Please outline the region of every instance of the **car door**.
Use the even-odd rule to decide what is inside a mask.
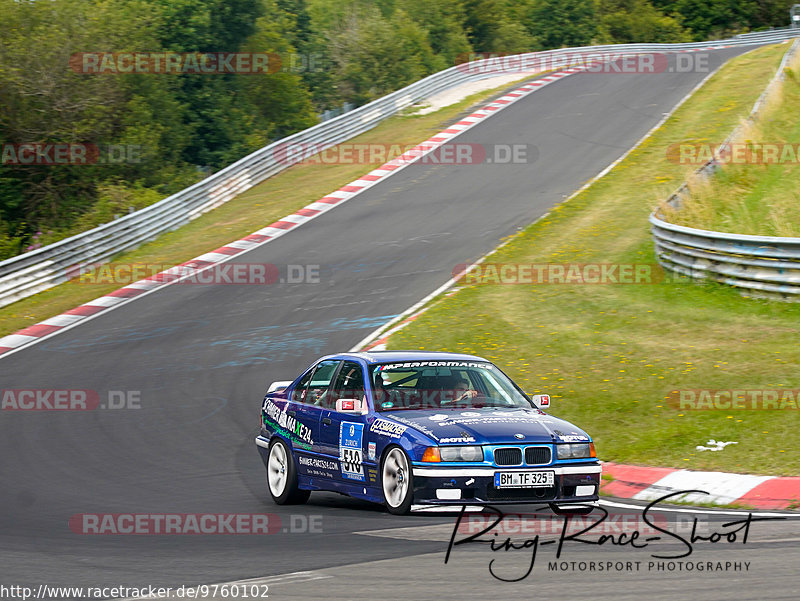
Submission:
[[[298,461],[299,474],[314,477],[331,477],[335,476],[337,466],[311,460],[320,453],[320,444],[319,427],[322,404],[328,398],[332,381],[341,361],[337,360],[322,360],[306,373],[292,390],[285,408],[286,418],[285,430],[291,442],[293,451]]]
[[[322,408],[320,420],[320,449],[332,460],[338,460],[339,467],[338,479],[351,484],[368,481],[364,463],[366,445],[365,416],[340,413],[336,411],[336,399],[365,399],[364,369],[361,364],[355,361],[345,360],[340,367],[331,390],[332,394],[328,396]]]

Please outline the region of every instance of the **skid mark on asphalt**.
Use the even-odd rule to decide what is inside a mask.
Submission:
[[[212,324],[207,320],[198,320],[194,319],[174,322],[165,325],[151,326],[140,328],[127,327],[110,329],[104,334],[96,334],[89,338],[79,338],[72,340],[46,342],[42,346],[45,350],[75,354],[84,352],[85,348],[111,345],[116,346],[128,343],[166,337],[188,329],[196,329]]]
[[[279,361],[310,354],[322,354],[327,345],[329,335],[342,330],[370,330],[396,317],[394,314],[375,317],[343,318],[334,320],[327,324],[318,324],[312,321],[276,326],[264,326],[245,331],[231,338],[216,340],[202,345],[215,348],[219,355],[229,357],[225,362],[212,366],[217,368],[271,361]]]
[[[184,344],[179,355],[164,353],[156,346],[137,358],[137,369],[140,374],[169,374],[173,381],[177,373],[193,372],[253,365],[289,360],[297,357],[323,354],[329,346],[329,336],[346,329],[357,333],[364,330],[371,331],[397,316],[391,314],[372,317],[341,318],[324,323],[309,320],[283,325],[261,326],[229,333],[221,338],[207,338],[202,331],[213,324],[210,320],[184,320],[161,326],[148,326],[140,328],[117,328],[96,338],[58,339],[42,344],[47,350],[71,354],[85,352],[87,348],[99,347],[100,352],[105,347],[162,338],[192,332],[197,336]],[[329,307],[340,306],[334,303]],[[348,306],[353,303],[340,303]]]

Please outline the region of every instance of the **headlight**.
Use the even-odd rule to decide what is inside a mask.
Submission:
[[[596,457],[596,455],[593,443],[573,443],[569,444],[560,444],[556,445],[558,459],[575,459]]]
[[[441,460],[445,462],[478,462],[483,461],[483,448],[480,446],[444,446],[439,448]]]

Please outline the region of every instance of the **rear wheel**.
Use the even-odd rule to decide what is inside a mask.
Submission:
[[[413,478],[407,454],[399,447],[393,447],[383,456],[381,472],[381,483],[385,504],[389,512],[396,515],[403,515],[409,512],[413,499]]]
[[[267,483],[270,494],[275,503],[279,505],[298,503],[304,503],[309,499],[310,491],[299,489],[296,468],[291,453],[286,444],[282,440],[275,438],[270,444],[267,465]]]

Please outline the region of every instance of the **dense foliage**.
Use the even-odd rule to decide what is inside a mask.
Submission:
[[[453,64],[470,52],[514,52],[598,43],[653,41],[668,42],[710,38],[749,29],[787,25],[790,2],[769,0],[298,0],[0,0],[0,150],[0,259],[86,229],[153,202],[192,183],[269,142],[317,123],[319,112],[349,103],[362,104]],[[265,74],[141,73],[88,73],[75,68],[75,55],[104,52],[195,53],[242,52],[269,53],[280,61]],[[19,164],[20,145],[80,145],[97,149],[100,160],[83,164]]]

